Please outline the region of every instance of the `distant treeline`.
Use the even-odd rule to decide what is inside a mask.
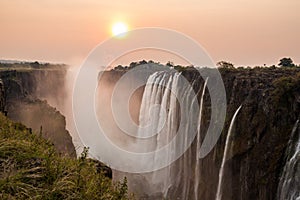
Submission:
[[[265,64],[261,66],[249,67],[251,66],[240,66],[236,67],[233,63],[225,61],[221,61],[216,63],[216,67],[220,68],[231,69],[249,69],[266,67],[273,68],[281,67],[285,68],[293,68],[295,67],[300,68],[300,64],[298,65],[294,64],[293,60],[290,58],[283,58],[279,61],[278,65],[274,65],[268,66]],[[143,61],[132,62],[128,65],[130,66],[125,66],[119,65],[113,68],[112,70],[117,71],[122,70],[126,70],[131,69],[138,66],[148,64],[156,64],[162,66],[170,67],[175,69],[176,70],[180,71],[189,69],[197,67],[207,67],[205,66],[199,66],[187,65],[189,66],[176,65],[172,62],[170,61],[165,64],[161,64],[160,62],[155,62],[151,60],[147,61],[145,60],[141,60]]]
[[[57,64],[45,63],[41,63],[36,61],[34,62],[20,62],[10,63],[0,62],[0,69],[46,69],[44,68],[51,69],[60,69],[64,67],[67,67],[67,65],[63,64]]]

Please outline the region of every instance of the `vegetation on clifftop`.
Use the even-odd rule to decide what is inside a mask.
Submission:
[[[275,104],[278,109],[282,108],[285,109],[290,106],[293,106],[295,95],[299,90],[300,92],[300,72],[298,72],[293,76],[286,76],[276,79],[273,83],[275,89],[272,94],[273,98]]]
[[[100,169],[96,162],[87,158],[87,150],[86,148],[79,159],[64,157],[60,156],[55,150],[52,144],[41,137],[32,133],[23,125],[12,121],[0,114],[0,199],[45,199],[49,200],[54,199],[101,199],[122,200],[129,199],[127,192],[127,183],[126,178],[123,182],[113,183],[111,179],[105,175],[105,171]]]
[[[287,69],[300,68],[300,65],[296,65],[291,58],[287,58],[285,57],[281,59],[280,60],[277,66],[274,65],[268,66],[264,64],[261,66],[249,67],[251,66],[236,66],[232,63],[227,61],[220,61],[216,63],[216,67],[220,70],[233,70],[238,69],[242,70],[243,69],[247,70],[261,68],[277,69],[275,68]],[[142,61],[132,62],[128,65],[130,66],[125,66],[119,65],[113,68],[110,67],[112,72],[113,71],[120,71],[129,70],[136,67],[149,64],[153,64],[162,67],[168,67],[176,70],[180,72],[188,70],[192,70],[195,69],[194,67],[206,68],[208,66],[196,66],[190,65],[186,66],[180,65],[175,65],[173,62],[169,61],[165,64],[161,64],[160,62],[156,62],[151,60],[148,61],[144,60],[140,60]]]

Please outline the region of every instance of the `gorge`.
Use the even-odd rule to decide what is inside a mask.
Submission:
[[[140,194],[142,199],[155,199],[164,196],[171,199],[216,199],[220,170],[224,156],[225,142],[229,127],[235,111],[242,105],[232,129],[227,157],[224,164],[222,173],[223,180],[221,184],[222,192],[222,199],[276,199],[279,181],[286,161],[285,152],[295,123],[299,117],[299,69],[261,68],[253,69],[220,69],[226,90],[227,98],[227,114],[225,126],[218,142],[214,149],[204,158],[197,162],[196,158],[197,140],[195,139],[191,146],[180,159],[176,160],[170,167],[154,173],[159,174],[157,180],[162,179],[160,189],[150,194]],[[137,175],[123,174],[129,178],[129,185],[137,195],[144,190],[148,191],[154,185],[146,182],[153,175]],[[189,82],[193,83],[194,91],[197,91],[199,101],[201,101],[201,88],[205,84],[196,69],[185,69],[181,73]],[[209,94],[205,93],[200,127],[200,143],[202,142],[209,123],[210,115],[210,109]],[[107,84],[113,85],[127,70],[107,72],[108,80]],[[295,183],[299,176],[299,166],[295,160],[293,166],[294,171],[291,177],[295,177]],[[294,147],[293,155],[298,159],[299,151]],[[299,189],[294,188],[297,197]],[[299,135],[299,130],[295,130],[296,135]],[[171,179],[172,185],[166,184]],[[297,144],[298,138],[293,143]],[[199,171],[193,171],[198,167]],[[147,185],[143,189],[142,184]],[[167,169],[167,173],[162,172]],[[286,197],[277,198],[286,199]]]
[[[297,199],[300,195],[299,184],[300,174],[300,155],[299,151],[300,137],[299,119],[300,109],[300,68],[287,68],[219,69],[226,91],[227,110],[224,128],[216,145],[206,157],[198,159],[199,149],[205,137],[211,118],[211,105],[209,92],[205,89],[208,81],[203,79],[195,68],[189,67],[180,69],[171,73],[161,72],[155,72],[148,77],[146,85],[137,89],[129,102],[132,120],[141,125],[146,125],[150,119],[155,126],[150,126],[147,130],[150,136],[153,130],[161,130],[161,134],[152,138],[152,144],[145,146],[145,151],[160,148],[170,141],[179,127],[179,122],[185,122],[181,134],[189,134],[194,131],[198,132],[190,146],[186,143],[175,145],[171,147],[170,155],[182,148],[189,146],[182,156],[170,165],[157,171],[143,174],[134,174],[117,171],[112,172],[115,180],[127,177],[130,191],[134,192],[137,199],[223,199]],[[73,135],[66,130],[66,119],[62,114],[65,104],[71,102],[65,102],[69,93],[65,90],[67,70],[66,66],[60,66],[53,68],[40,66],[36,69],[13,69],[9,66],[0,71],[0,100],[1,112],[5,112],[13,120],[22,122],[36,133],[40,133],[54,143],[55,147],[61,152],[74,156],[75,150],[72,140]],[[99,104],[97,109],[100,113],[98,119],[103,119],[113,133],[112,138],[126,144],[126,142],[117,135],[122,134],[114,120],[111,109],[106,106],[112,96],[113,90],[119,79],[131,69],[122,68],[103,72],[102,78],[99,82],[99,88],[105,87],[105,94],[99,94]],[[179,76],[183,77],[193,86],[188,89],[180,81]],[[174,94],[174,90],[184,99],[179,103]],[[150,113],[150,108],[157,104],[166,109],[153,109]],[[152,162],[160,162],[159,156],[150,161],[146,161],[150,166]],[[128,106],[126,102],[120,100],[121,105]],[[136,134],[147,134],[138,130]],[[160,124],[164,118],[166,123]]]

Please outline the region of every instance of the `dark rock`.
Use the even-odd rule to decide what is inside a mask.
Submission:
[[[57,105],[59,105],[64,97],[64,85],[66,70],[64,69],[55,69],[57,70],[49,69],[36,69],[32,70],[4,70],[0,72],[0,77],[2,80],[0,84],[0,111],[7,111],[8,117],[15,121],[20,122],[31,128],[33,132],[40,134],[51,141],[59,152],[63,154],[75,157],[76,155],[75,149],[70,135],[66,128],[66,124],[65,117],[55,108],[49,105],[47,101],[43,100],[49,97]],[[40,133],[40,127],[44,130]],[[2,92],[1,88],[3,88],[4,92]],[[3,104],[3,99],[5,100]]]
[[[293,127],[300,114],[300,68],[287,69],[267,68],[242,69],[220,69],[227,95],[227,111],[226,122],[222,134],[213,150],[204,158],[200,162],[201,169],[200,174],[201,179],[199,186],[199,199],[215,199],[219,177],[219,172],[222,160],[226,137],[230,122],[234,113],[241,104],[242,108],[235,122],[229,147],[230,147],[228,158],[225,164],[224,181],[222,184],[223,192],[222,200],[257,199],[276,199],[276,194],[280,176],[282,172],[284,164],[284,154]],[[200,90],[204,82],[198,71],[193,68],[182,69],[182,74],[190,83],[194,83],[193,87],[196,92]],[[204,107],[201,125],[201,139],[203,140],[210,121],[210,101],[209,94],[205,93]],[[180,169],[178,167],[177,172],[179,182],[173,186],[168,194],[168,198],[175,199],[181,195],[182,191],[181,183],[183,178]],[[111,77],[111,82],[117,82],[119,77],[127,71],[112,71],[106,74]],[[188,155],[192,161],[191,168],[192,172],[195,165],[195,153],[196,147],[195,142],[191,145],[192,153]],[[189,197],[193,200],[193,180],[190,180]],[[180,166],[181,158],[174,163],[174,166]]]

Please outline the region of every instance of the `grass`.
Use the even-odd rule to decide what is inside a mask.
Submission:
[[[124,200],[132,198],[127,192],[127,179],[122,182],[113,183],[109,177],[106,177],[104,171],[98,169],[96,163],[87,158],[88,152],[87,147],[78,159],[67,157],[63,157],[56,152],[52,144],[39,136],[31,133],[24,125],[11,121],[0,113],[0,199],[33,199],[44,200],[67,199],[87,199]]]

